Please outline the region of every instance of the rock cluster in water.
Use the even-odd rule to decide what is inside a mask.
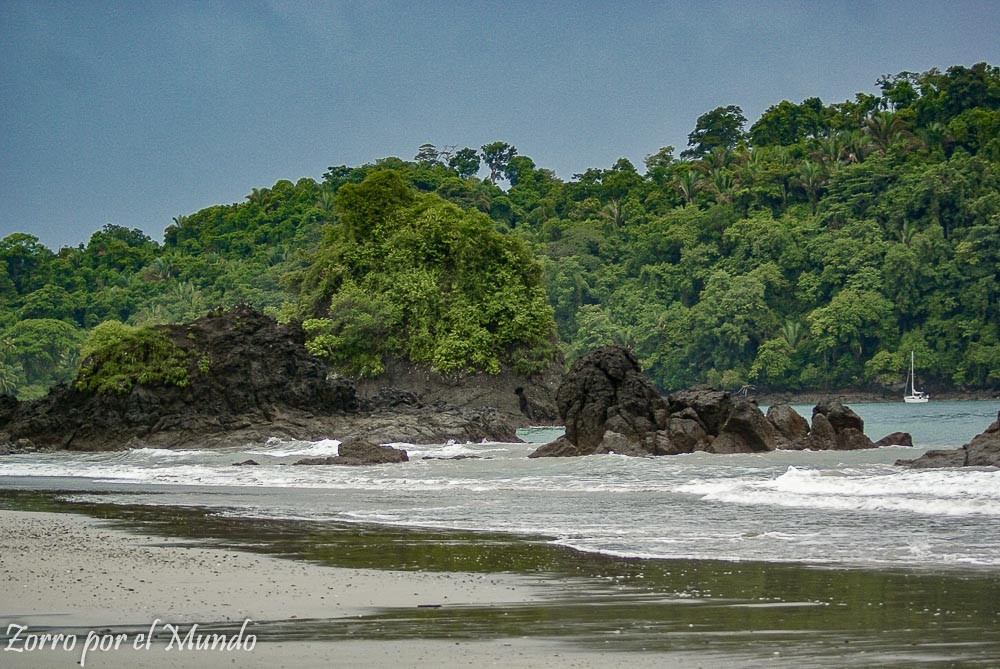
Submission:
[[[638,361],[630,351],[617,346],[605,346],[589,353],[574,364],[557,391],[556,398],[559,414],[567,429],[564,436],[537,449],[530,457],[574,456],[607,453],[640,456],[670,455],[700,451],[712,453],[753,453],[782,449],[849,450],[876,447],[864,433],[864,422],[854,411],[838,402],[822,402],[814,407],[812,426],[787,404],[771,406],[765,416],[754,401],[705,386],[699,386],[663,397],[642,374]]]
[[[894,464],[914,468],[961,467],[1000,467],[1000,411],[997,419],[981,433],[977,435],[967,444],[957,449],[930,450],[918,458],[909,460],[905,459],[898,460]]]
[[[160,326],[172,343],[192,358],[188,385],[137,384],[122,392],[94,392],[71,385],[58,387],[40,400],[22,403],[0,396],[0,453],[39,450],[113,450],[137,445],[163,447],[229,445],[265,441],[271,437],[298,439],[338,438],[346,441],[359,438],[377,442],[441,443],[449,439],[517,441],[514,424],[496,409],[459,407],[443,402],[423,405],[413,394],[387,389],[368,399],[359,399],[353,381],[329,374],[325,365],[306,350],[304,330],[297,323],[281,324],[247,305],[204,317],[188,324]],[[198,361],[209,361],[206,370]]]

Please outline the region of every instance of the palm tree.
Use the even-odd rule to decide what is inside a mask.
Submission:
[[[932,150],[938,147],[944,148],[945,145],[954,141],[945,125],[939,122],[935,121],[920,129],[917,132],[921,142],[927,150]]]
[[[16,396],[17,392],[17,386],[18,374],[15,367],[0,363],[0,396],[7,395],[12,396]]]
[[[708,185],[708,189],[714,194],[717,203],[729,202],[732,198],[734,187],[734,181],[731,173],[725,170],[719,169],[714,169],[711,173]]]
[[[324,189],[319,196],[316,203],[317,207],[327,213],[332,213],[334,209],[335,195],[331,190]]]
[[[818,139],[816,150],[812,152],[813,157],[829,169],[835,169],[841,165],[847,152],[846,139],[843,133],[837,133],[832,135]]]
[[[871,152],[873,147],[872,141],[868,135],[858,130],[854,130],[847,135],[845,149],[845,162],[849,164],[863,162]]]
[[[686,205],[691,203],[699,190],[701,190],[704,179],[696,172],[689,169],[678,173],[673,184],[675,188],[681,195]]]
[[[801,322],[793,320],[786,320],[782,326],[782,335],[785,340],[792,349],[796,349],[801,338]]]
[[[872,141],[882,154],[887,153],[890,147],[898,140],[908,138],[912,136],[906,126],[904,119],[898,114],[886,111],[881,111],[873,114],[865,120],[865,129]]]
[[[908,218],[903,220],[901,225],[899,234],[901,243],[907,246],[911,246],[915,235],[918,231],[918,226],[915,220]]]
[[[796,176],[796,181],[801,188],[806,192],[812,206],[812,213],[816,214],[818,203],[819,192],[828,181],[822,166],[807,160],[802,163]]]

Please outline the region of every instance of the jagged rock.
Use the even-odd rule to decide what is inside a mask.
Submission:
[[[485,373],[441,374],[433,371],[426,365],[419,365],[397,359],[386,360],[384,372],[373,378],[355,379],[358,395],[362,402],[367,398],[375,399],[386,386],[412,394],[419,405],[433,405],[441,400],[451,406],[472,411],[481,411],[487,407],[499,411],[503,418],[515,428],[533,425],[555,425],[559,419],[554,395],[564,375],[563,360],[556,358],[538,373],[527,376],[517,373],[509,368],[502,368],[498,374]],[[522,395],[527,403],[527,410],[522,410]],[[523,389],[519,395],[516,391],[517,387]]]
[[[894,432],[874,442],[874,447],[893,446],[902,446],[911,447],[913,446],[912,435],[906,432]]]
[[[705,387],[699,387],[673,394],[665,401],[650,382],[643,377],[637,361],[631,352],[619,347],[608,346],[593,351],[576,362],[557,392],[560,414],[566,425],[565,436],[536,450],[531,457],[585,455],[601,453],[612,453],[636,456],[669,455],[699,451],[726,453],[746,453],[773,450],[778,442],[777,432],[752,401],[744,400],[734,401],[728,393]]]
[[[699,418],[708,434],[717,437],[721,431],[723,425],[733,409],[733,402],[731,396],[728,392],[714,389],[708,386],[701,385],[671,394],[668,398],[670,414],[676,414],[688,408],[692,409]]]
[[[965,448],[967,452],[966,465],[981,467],[987,466],[1000,467],[1000,412],[998,412],[998,418],[982,433],[976,436],[972,440]]]
[[[895,461],[897,465],[915,468],[956,467],[968,466],[977,467],[1000,467],[1000,411],[996,420],[992,423],[981,433],[977,435],[967,444],[957,449],[953,449],[929,451],[919,458],[909,460],[903,459]]]
[[[894,463],[898,466],[904,466],[917,469],[951,467],[962,467],[966,465],[966,457],[967,451],[963,448],[956,449],[946,449],[932,450],[928,451],[918,458],[914,459],[899,459]]]
[[[566,438],[584,454],[613,450],[601,445],[607,431],[623,436],[630,443],[641,444],[658,429],[665,427],[668,414],[665,402],[651,382],[643,377],[637,360],[631,352],[617,346],[607,346],[595,350],[575,362],[556,393],[559,414],[566,426]],[[620,438],[614,437],[616,452],[623,450]]]
[[[722,426],[718,436],[705,451],[716,453],[740,453],[763,452],[775,450],[778,442],[778,432],[754,403],[745,399],[740,399],[732,404],[732,409]]]
[[[809,422],[785,402],[769,406],[766,415],[767,420],[773,425],[788,444],[794,444],[805,438],[810,430]]]
[[[338,449],[338,455],[324,458],[305,458],[292,463],[296,465],[336,465],[359,466],[408,462],[408,453],[404,450],[363,441],[355,441],[341,444]]]
[[[667,438],[657,451],[658,455],[690,453],[696,450],[708,451],[714,438],[709,435],[695,412],[691,408],[681,412],[671,415],[666,432]]]
[[[824,401],[814,406],[810,433],[793,446],[793,448],[806,448],[812,450],[854,450],[874,448],[874,444],[863,432],[864,422],[854,411],[837,401]]]
[[[239,462],[232,463],[232,466],[259,466],[258,462],[252,459],[247,459],[247,460]]]
[[[383,387],[372,397],[367,399],[365,407],[369,410],[379,410],[396,409],[400,407],[414,407],[419,405],[418,399],[414,393],[394,388]]]

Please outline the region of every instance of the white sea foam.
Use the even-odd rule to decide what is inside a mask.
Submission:
[[[1000,516],[1000,471],[910,470],[885,475],[801,469],[792,466],[777,478],[763,480],[738,478],[691,481],[678,487],[678,491],[701,496],[702,500],[744,505],[766,505],[796,508],[866,511],[893,511],[946,516]]]
[[[301,456],[319,457],[334,456],[338,455],[341,442],[335,439],[326,439],[314,442],[282,441],[273,439],[268,441],[265,447],[246,451],[246,453],[254,455],[266,455],[274,457]]]

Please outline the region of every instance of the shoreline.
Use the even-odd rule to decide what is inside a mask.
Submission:
[[[436,633],[410,638],[381,638],[377,627],[355,640],[349,627],[361,627],[379,613],[412,616],[421,611],[455,610],[460,619],[464,610],[519,610],[543,602],[542,592],[556,586],[545,577],[506,573],[474,573],[342,568],[212,546],[118,528],[112,522],[72,513],[0,509],[0,598],[1,654],[3,667],[23,668],[92,666],[116,669],[130,667],[217,667],[222,662],[242,667],[366,666],[455,667],[479,664],[520,668],[570,665],[615,668],[625,663],[640,669],[664,666],[724,669],[745,666],[742,659],[685,650],[637,654],[628,649],[596,649],[576,646],[557,638],[487,633],[480,638]],[[226,651],[185,648],[176,636],[220,634],[243,643]],[[48,633],[74,638],[74,647],[32,648],[31,637]],[[122,638],[117,648],[101,649],[99,639]]]
[[[826,400],[837,400],[844,404],[855,403],[903,403],[902,394],[894,394],[847,390],[833,390],[828,392],[773,392],[749,393],[749,398],[763,404],[775,404],[779,403],[796,404],[814,404]],[[991,401],[1000,399],[1000,393],[994,392],[955,392],[931,393],[931,401],[937,400],[946,401]]]
[[[942,572],[777,563],[623,558],[580,552],[537,538],[480,533],[423,531],[300,521],[264,522],[251,518],[225,518],[200,507],[167,507],[60,501],[60,492],[0,494],[0,507],[43,510],[0,511],[0,602],[17,602],[0,610],[3,629],[16,618],[68,631],[106,628],[133,635],[156,619],[213,624],[209,629],[236,634],[243,616],[252,617],[259,642],[253,652],[221,656],[242,666],[384,666],[453,667],[485,663],[498,666],[672,667],[840,667],[859,662],[927,664],[944,658],[981,665],[1000,663],[1000,575],[995,570]],[[172,654],[152,651],[106,653],[86,666],[213,667],[220,663],[219,653]],[[79,658],[61,651],[13,656],[0,651],[6,667],[77,667]]]

